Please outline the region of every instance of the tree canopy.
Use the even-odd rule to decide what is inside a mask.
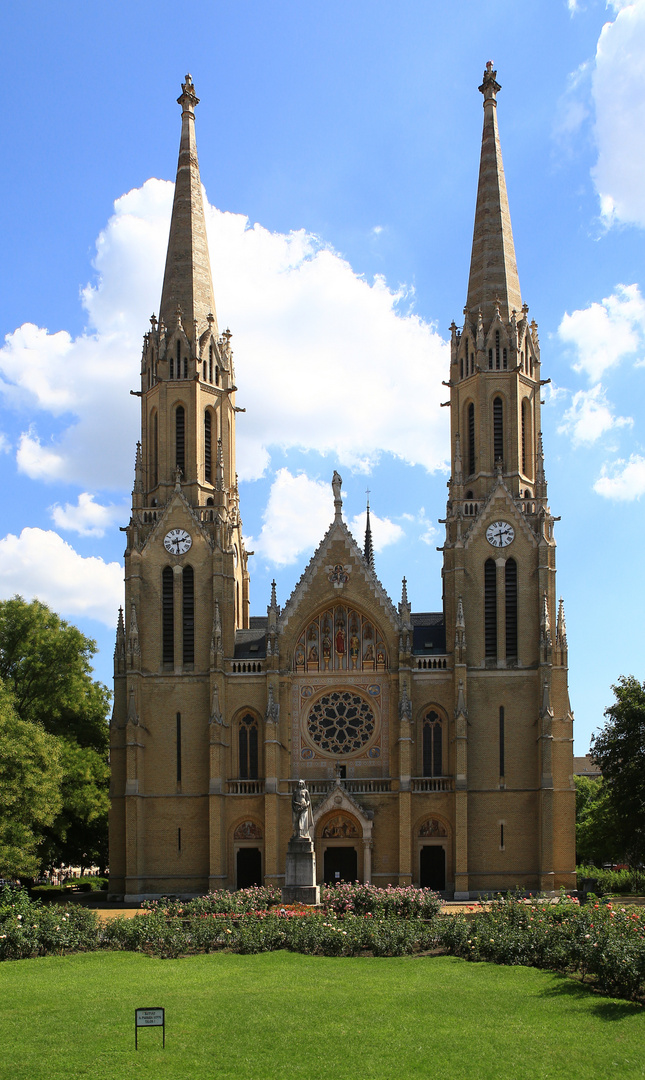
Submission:
[[[645,861],[645,686],[632,675],[621,676],[617,684],[612,687],[616,701],[605,710],[606,721],[599,733],[592,738],[591,753],[601,772],[616,835],[616,846],[623,858],[636,865]]]
[[[102,867],[107,861],[107,822],[109,774],[109,730],[106,718],[110,700],[109,689],[92,678],[91,658],[96,653],[96,643],[37,600],[29,602],[18,596],[0,603],[0,682],[4,686],[3,703],[8,746],[12,746],[14,769],[19,756],[24,755],[26,791],[31,783],[31,764],[39,752],[50,761],[51,768],[43,770],[43,784],[30,821],[24,821],[24,860],[19,872],[17,856],[0,863],[0,875],[9,876],[32,874],[34,866],[98,862]],[[10,812],[0,800],[3,829]],[[20,833],[15,831],[14,851],[20,850]],[[25,754],[29,737],[33,746],[33,754]]]

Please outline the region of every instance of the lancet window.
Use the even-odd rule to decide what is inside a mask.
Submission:
[[[212,418],[210,410],[206,410],[204,416],[204,468],[205,480],[210,483],[212,480]]]
[[[424,716],[422,739],[422,764],[424,777],[443,776],[443,727],[441,718],[436,711],[432,710]]]
[[[475,471],[475,412],[474,403],[471,402],[468,406],[467,413],[468,450],[468,475],[473,475]]]
[[[258,723],[257,719],[250,714],[246,714],[239,720],[238,729],[238,770],[240,779],[258,779],[259,756]]]
[[[501,397],[496,397],[493,402],[493,442],[494,462],[496,463],[504,458],[504,442],[503,419],[503,403]]]
[[[385,642],[378,628],[366,617],[355,610],[339,604],[329,608],[309,623],[298,639],[294,652],[294,666],[296,671],[385,671],[388,665],[388,656]]]

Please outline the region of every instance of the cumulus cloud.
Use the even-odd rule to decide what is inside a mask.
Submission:
[[[333,493],[329,482],[309,478],[304,472],[294,476],[287,468],[281,468],[277,472],[271,488],[266,508],[263,515],[263,525],[258,538],[247,538],[246,543],[257,555],[278,566],[285,566],[294,562],[302,552],[311,551],[318,545],[334,517]]]
[[[606,370],[616,365],[625,357],[633,354],[642,349],[645,343],[645,302],[637,284],[616,286],[616,291],[600,303],[594,301],[586,308],[565,314],[558,329],[558,334],[561,340],[575,349],[578,357],[573,366],[576,371],[587,374],[590,380],[598,381]]]
[[[385,547],[402,539],[405,534],[402,527],[388,518],[381,518],[370,509],[370,519],[373,547],[376,552],[382,551]],[[363,547],[366,525],[366,511],[355,516],[348,524],[351,532],[361,547]]]
[[[645,493],[645,458],[639,455],[634,454],[627,460],[618,460],[611,467],[607,466],[603,469],[601,475],[594,485],[594,490],[599,494],[608,498],[624,501],[630,501],[638,498]]]
[[[604,25],[597,44],[595,68],[592,85],[596,116],[595,133],[598,150],[598,158],[592,174],[599,197],[602,216],[607,225],[622,223],[645,226],[645,186],[642,179],[645,166],[645,97],[642,90],[645,79],[645,0],[630,3],[614,0],[611,4],[617,17]]]
[[[575,444],[590,444],[596,442],[605,432],[617,427],[631,426],[633,422],[632,418],[615,416],[607,400],[602,386],[598,384],[588,391],[579,391],[573,395],[571,407],[564,413],[558,432],[569,434]]]
[[[55,532],[32,528],[24,528],[19,536],[9,534],[0,540],[0,596],[6,598],[18,593],[29,599],[36,597],[66,617],[84,616],[94,618],[110,626],[115,626],[118,608],[123,602],[123,569],[117,562],[105,563],[102,558],[81,556]]]
[[[55,525],[63,530],[76,532],[83,536],[91,536],[100,537],[104,536],[106,531],[116,520],[127,518],[127,511],[123,506],[107,505],[102,505],[95,502],[92,494],[84,492],[79,495],[76,506],[67,502],[64,507],[57,504],[51,507],[51,514]]]
[[[271,447],[294,447],[336,454],[349,468],[368,470],[383,451],[431,470],[445,467],[446,419],[439,407],[441,378],[448,369],[447,345],[432,327],[410,311],[413,296],[405,287],[392,291],[380,277],[371,284],[354,273],[350,265],[315,236],[301,230],[287,234],[272,233],[239,214],[225,213],[205,204],[220,323],[233,327],[240,404],[248,410],[238,423],[238,467],[241,480],[260,477],[269,465]],[[113,215],[98,239],[94,266],[98,279],[83,290],[82,300],[87,316],[87,330],[77,337],[26,324],[8,335],[0,352],[0,387],[7,406],[28,411],[33,424],[20,441],[18,465],[29,476],[45,480],[65,479],[86,489],[130,487],[138,424],[137,407],[128,390],[138,386],[140,347],[148,316],[158,307],[173,191],[171,182],[150,180],[116,201]],[[43,434],[52,416],[70,420],[53,441]]]

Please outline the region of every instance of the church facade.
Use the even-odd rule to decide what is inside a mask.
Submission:
[[[450,371],[451,467],[443,549],[443,611],[416,614],[404,587],[395,604],[375,575],[369,526],[361,549],[342,519],[341,477],[333,474],[334,518],[287,602],[280,606],[273,587],[265,617],[250,616],[249,576],[235,470],[235,376],[230,333],[218,330],[195,140],[195,89],[189,75],[181,88],[182,124],[178,168],[160,310],[144,337],[141,370],[141,431],[125,557],[125,614],[120,612],[115,651],[115,695],[111,731],[110,894],[130,900],[284,881],[286,847],[291,833],[291,795],[302,779],[311,794],[319,880],[425,885],[462,899],[495,890],[575,888],[575,858],[572,720],[567,687],[567,641],[563,607],[556,594],[554,520],[548,505],[540,420],[541,364],[537,327],[521,297],[497,124],[498,82],[489,63],[482,84],[484,123],[470,274],[462,327],[452,326]]]

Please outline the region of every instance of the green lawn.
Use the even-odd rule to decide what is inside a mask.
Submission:
[[[558,1077],[598,1080],[605,1077],[645,1077],[645,1010],[631,1003],[595,996],[571,980],[532,969],[472,964],[453,958],[353,959],[318,958],[283,952],[250,956],[215,954],[176,960],[158,960],[131,953],[95,953],[0,964],[0,1074],[1,1078],[118,1080],[135,1077],[181,1080],[234,1077],[238,1080],[396,1080],[400,1078],[469,1077],[517,1080]],[[144,1006],[165,1006],[167,1024],[166,1050],[162,1052],[160,1030],[144,1030],[134,1053],[133,1009]]]

